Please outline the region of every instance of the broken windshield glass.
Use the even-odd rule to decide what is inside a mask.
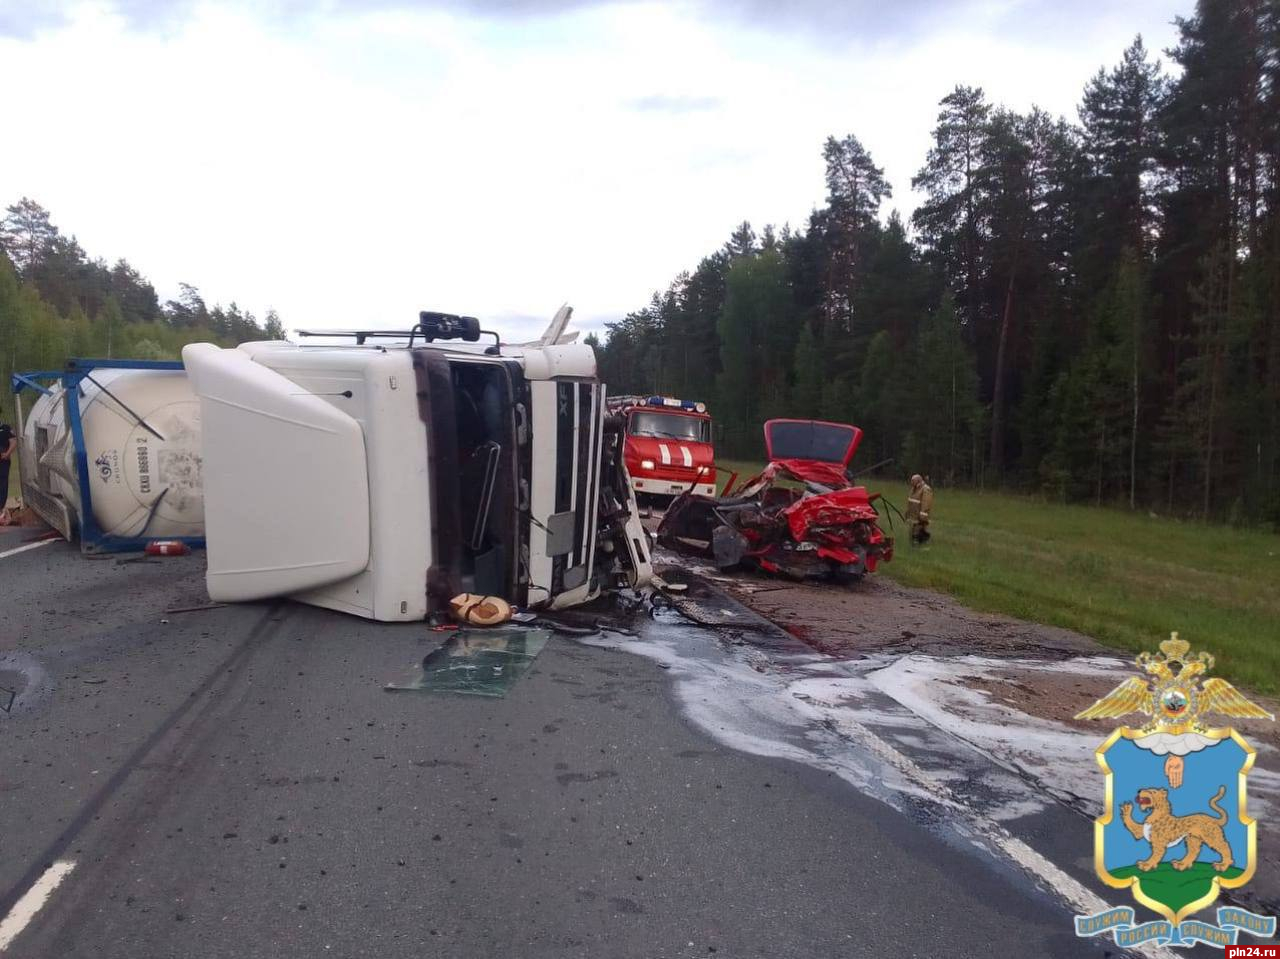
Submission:
[[[530,668],[551,635],[547,630],[510,627],[502,629],[460,630],[443,645],[426,656],[403,683],[391,683],[384,688],[388,691],[407,691],[411,690],[497,697],[502,697]]]

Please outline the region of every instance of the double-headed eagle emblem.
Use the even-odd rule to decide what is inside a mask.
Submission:
[[[1180,639],[1175,631],[1170,639],[1161,643],[1159,654],[1141,653],[1135,661],[1151,678],[1134,677],[1125,681],[1093,705],[1077,715],[1077,719],[1115,718],[1140,711],[1150,718],[1142,728],[1143,732],[1183,733],[1204,731],[1201,717],[1214,712],[1232,717],[1274,719],[1273,715],[1246,698],[1231,684],[1219,678],[1200,679],[1202,675],[1213,668],[1214,659],[1208,652],[1190,653],[1190,644]]]

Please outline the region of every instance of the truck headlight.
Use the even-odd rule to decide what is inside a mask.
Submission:
[[[656,467],[654,461],[645,459],[641,461],[640,466],[642,470],[652,470]]]

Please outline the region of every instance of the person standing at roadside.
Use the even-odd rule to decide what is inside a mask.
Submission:
[[[10,467],[17,448],[17,441],[9,424],[0,421],[0,513],[6,508],[8,497],[8,486]]]
[[[911,527],[911,540],[913,544],[920,545],[928,542],[931,537],[929,531],[930,515],[933,503],[933,491],[921,474],[914,474],[910,480],[910,489],[907,501],[907,510],[905,516]]]

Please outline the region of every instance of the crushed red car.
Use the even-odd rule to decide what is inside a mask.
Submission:
[[[847,468],[863,436],[862,430],[853,425],[809,420],[773,419],[764,426],[768,466],[731,495],[712,497],[690,493],[680,496],[669,507],[657,531],[658,542],[669,549],[709,557],[723,570],[747,564],[795,578],[827,577],[854,582],[893,557],[893,540],[879,527],[879,515],[873,503],[880,496],[852,483]]]

